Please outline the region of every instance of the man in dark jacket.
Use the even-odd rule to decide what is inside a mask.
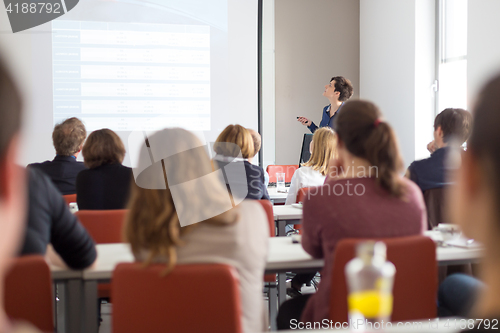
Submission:
[[[55,158],[51,161],[30,164],[28,167],[35,168],[48,175],[56,187],[63,195],[76,193],[76,177],[78,173],[86,168],[82,162],[77,162],[76,159],[82,149],[84,141],[86,137],[86,130],[84,125],[78,118],[72,117],[55,126],[52,136],[53,142],[56,152]]]

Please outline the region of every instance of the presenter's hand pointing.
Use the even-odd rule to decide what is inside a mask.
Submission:
[[[297,120],[302,124],[306,126],[310,126],[312,122],[312,121],[304,117],[297,117]]]

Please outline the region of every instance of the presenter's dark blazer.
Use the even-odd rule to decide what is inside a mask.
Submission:
[[[79,172],[86,169],[83,162],[79,162],[72,156],[64,156],[58,155],[51,161],[47,161],[40,163],[33,163],[27,166],[29,167],[38,169],[47,175],[52,181],[56,187],[63,195],[76,193],[76,179]]]
[[[121,209],[125,208],[129,197],[130,189],[133,178],[132,169],[121,164],[115,163],[113,164],[107,164],[94,168],[85,170],[79,173],[77,177],[76,184],[77,202],[79,210],[100,210]]]

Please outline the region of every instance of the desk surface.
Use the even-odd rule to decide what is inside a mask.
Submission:
[[[322,259],[314,259],[302,249],[301,244],[294,244],[291,237],[277,237],[269,239],[269,248],[268,261],[266,267],[267,273],[301,270],[311,270],[320,269],[324,263]],[[132,255],[128,244],[101,244],[97,245],[98,259],[96,267],[91,269],[84,270],[82,275],[84,280],[105,280],[110,279],[115,266],[120,262],[132,262],[134,259]],[[483,254],[483,249],[466,249],[454,247],[438,247],[436,256],[439,264],[448,264],[479,261]],[[79,271],[69,271],[77,273]]]
[[[302,208],[296,208],[291,205],[284,205],[280,206],[273,206],[273,213],[275,221],[278,220],[293,220],[302,219],[302,215],[303,211]]]

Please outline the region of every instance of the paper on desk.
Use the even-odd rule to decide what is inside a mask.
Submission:
[[[464,248],[468,248],[473,249],[482,248],[483,246],[482,244],[476,241],[467,239],[468,238],[465,238],[461,237],[456,239],[450,240],[445,242],[446,245]]]

